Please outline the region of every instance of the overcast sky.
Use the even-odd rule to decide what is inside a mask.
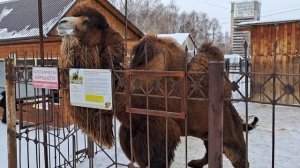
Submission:
[[[230,32],[230,19],[231,15],[230,11],[231,5],[231,0],[175,0],[177,6],[179,6],[181,11],[190,11],[194,10],[207,13],[210,18],[216,17],[220,21],[222,28],[223,32],[228,31]],[[261,20],[286,19],[296,19],[294,18],[300,19],[300,0],[260,0],[261,4]],[[161,0],[166,4],[170,2],[170,0]]]
[[[222,28],[222,32],[228,31],[230,32],[230,15],[231,0],[175,0],[177,6],[179,6],[181,11],[186,11],[190,12],[190,11],[194,10],[207,13],[210,18],[216,17],[220,21]],[[262,4],[261,16],[261,20],[280,19],[296,19],[294,18],[300,19],[300,0],[260,0]],[[161,0],[163,3],[168,4],[171,0]],[[0,2],[7,1],[9,0],[0,0]]]

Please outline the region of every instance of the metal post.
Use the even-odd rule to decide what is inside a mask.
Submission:
[[[94,152],[94,144],[93,140],[91,140],[88,136],[88,152],[89,164],[89,168],[93,168],[93,164]]]
[[[209,123],[209,130],[208,139],[209,145],[208,143],[209,150],[208,154],[209,168],[222,168],[223,157],[223,115],[224,93],[224,62],[210,62],[209,65],[208,76],[209,74],[209,113],[208,117]]]
[[[73,164],[72,166],[74,167],[72,168],[76,168],[76,140],[74,135],[72,135],[72,151],[73,149],[72,153],[73,157],[73,162],[72,160]]]
[[[272,103],[272,168],[276,167],[275,166],[275,132],[275,128],[276,104],[277,104],[276,97],[276,86],[277,70],[276,65],[277,67],[277,57],[278,39],[277,41],[278,35],[278,31],[279,27],[276,23],[275,28],[276,28],[275,41],[273,44],[273,53],[274,55],[273,60],[274,58],[273,65],[273,69],[272,80],[273,84],[272,90],[273,88]]]
[[[245,101],[244,99],[245,103],[245,109],[246,115],[245,113],[246,117],[245,116],[246,120],[246,131],[245,129],[246,133],[246,152],[245,157],[246,155],[245,163],[246,161],[245,165],[246,167],[244,168],[248,168],[248,119],[249,114],[248,110],[249,94],[248,92],[249,88],[249,72],[248,65],[249,67],[248,60],[248,44],[246,40],[245,40],[244,44],[245,56]]]
[[[16,108],[15,103],[16,105],[15,98],[15,92],[16,94],[15,85],[15,77],[14,64],[14,60],[12,59],[5,59],[5,70],[6,80],[5,84],[6,88],[6,99],[7,125],[7,135],[8,163],[8,167],[11,168],[17,168],[17,154],[16,135]]]
[[[43,135],[44,143],[43,141],[44,153],[44,158],[45,168],[48,168],[48,153],[47,132],[48,132],[47,125],[47,117],[48,119],[46,112],[46,104],[45,100],[46,98],[45,93],[45,89],[42,89],[42,103],[43,121]],[[38,11],[39,29],[40,47],[40,54],[42,65],[43,68],[44,66],[44,46],[43,23],[42,6],[42,0],[38,0]]]
[[[185,101],[184,102],[184,111],[186,112],[185,121],[185,168],[187,168],[188,164],[188,137],[187,139],[188,135],[188,120],[187,103],[188,99],[187,98],[187,94],[185,90],[184,97]],[[185,52],[185,70],[184,87],[182,88],[186,88],[188,79],[187,74],[188,76],[188,48],[186,45]],[[194,56],[196,55],[195,51],[195,47],[194,50]]]
[[[42,64],[43,67],[44,65],[44,41],[43,37],[44,39],[43,30],[43,23],[42,8],[42,0],[38,0],[38,12],[39,26],[39,30],[40,46],[40,53]]]

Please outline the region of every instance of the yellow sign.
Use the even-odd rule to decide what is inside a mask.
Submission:
[[[103,96],[91,95],[86,95],[85,99],[86,99],[87,102],[91,102],[102,103],[104,102],[104,97]]]

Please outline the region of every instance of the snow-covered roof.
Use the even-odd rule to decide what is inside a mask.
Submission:
[[[161,37],[166,37],[175,39],[181,46],[185,41],[186,41],[189,36],[189,33],[175,33],[173,34],[159,34],[156,36]]]
[[[276,24],[281,23],[296,22],[300,22],[300,17],[298,16],[292,16],[294,17],[286,18],[279,18],[267,19],[259,21],[243,22],[240,23],[239,26],[246,26],[259,25],[263,25]]]
[[[38,21],[38,2],[30,0],[14,0],[16,1],[11,1],[0,3],[0,41],[3,41],[11,39],[17,39],[22,38],[35,37],[39,36]],[[71,7],[75,4],[76,0],[48,0],[42,1],[43,9],[43,28],[44,36],[47,36],[49,32],[53,29],[56,24],[67,12]]]
[[[228,54],[230,55],[226,54],[224,56],[225,59],[229,59],[230,61],[230,63],[239,63],[241,57],[242,59],[243,57],[237,54]]]
[[[238,59],[243,57],[237,54],[226,54],[225,53],[224,58],[233,58],[231,59],[235,58],[239,58]]]

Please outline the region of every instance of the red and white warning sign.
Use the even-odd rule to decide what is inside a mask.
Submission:
[[[58,69],[55,67],[33,67],[32,74],[32,83],[34,88],[38,88],[53,89],[59,89],[58,80]]]

